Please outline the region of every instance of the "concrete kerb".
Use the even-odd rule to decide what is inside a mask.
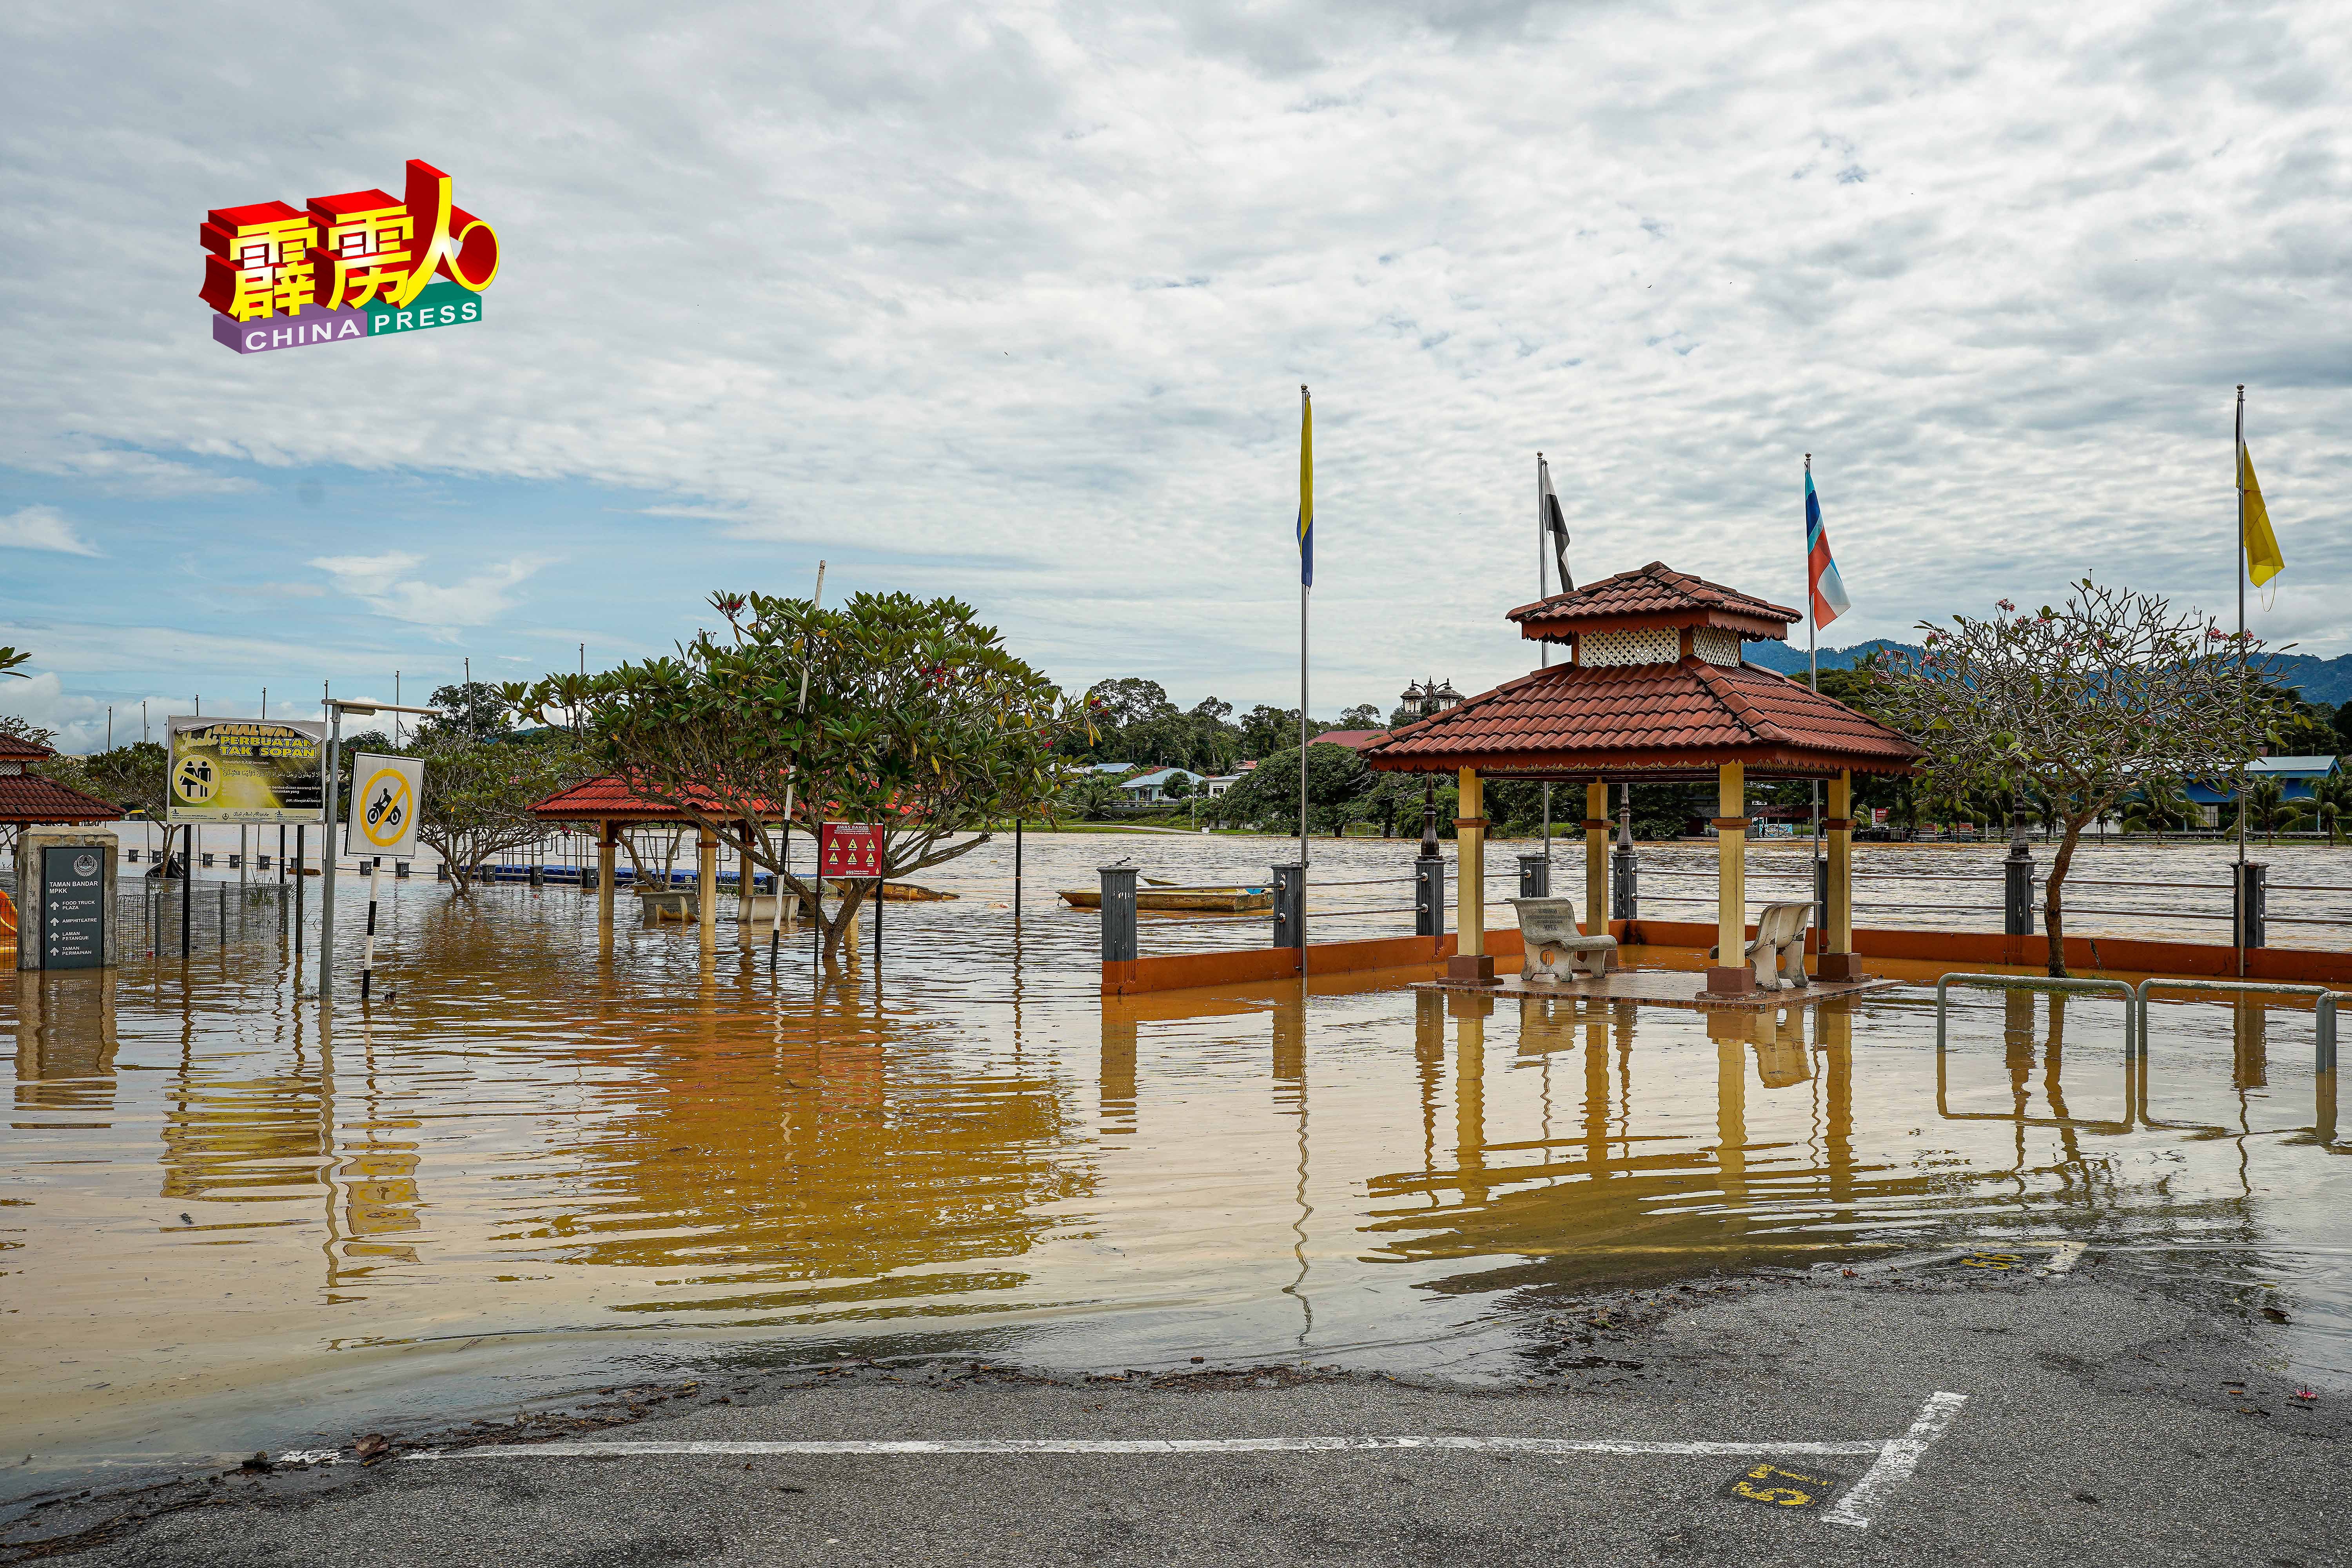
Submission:
[[[1948,1431],[1968,1402],[1966,1394],[1938,1390],[1927,1398],[1906,1434],[1894,1438],[1834,1441],[1789,1440],[1654,1440],[1443,1435],[1144,1438],[1028,1438],[606,1441],[480,1445],[450,1451],[425,1449],[401,1456],[404,1461],[438,1462],[583,1458],[851,1455],[877,1457],[960,1455],[1089,1455],[1161,1456],[1281,1453],[1488,1452],[1565,1458],[1577,1456],[1709,1458],[1873,1456],[1874,1463],[1822,1515],[1823,1521],[1863,1531],[1909,1479],[1928,1449]],[[314,1463],[337,1463],[339,1455],[309,1453],[284,1456]]]

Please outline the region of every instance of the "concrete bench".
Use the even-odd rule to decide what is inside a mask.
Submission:
[[[1811,902],[1780,902],[1764,905],[1759,914],[1757,937],[1747,945],[1743,958],[1753,964],[1756,986],[1764,990],[1808,987],[1809,981],[1804,966],[1804,941],[1815,907]]]
[[[1524,952],[1521,979],[1556,983],[1606,975],[1618,944],[1612,935],[1583,935],[1577,925],[1575,900],[1562,898],[1511,899],[1518,919]]]
[[[693,889],[647,889],[637,890],[643,923],[649,927],[667,918],[690,922],[698,919],[698,893]]]

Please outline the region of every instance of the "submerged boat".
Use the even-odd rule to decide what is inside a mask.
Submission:
[[[1137,906],[1139,910],[1181,911],[1249,912],[1271,910],[1274,889],[1268,886],[1229,885],[1185,887],[1153,881],[1137,891]],[[1074,908],[1097,909],[1101,905],[1099,889],[1062,889],[1059,896]]]

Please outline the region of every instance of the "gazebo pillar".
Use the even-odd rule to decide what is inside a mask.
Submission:
[[[1719,865],[1717,962],[1707,973],[1706,990],[1720,994],[1740,994],[1753,989],[1753,972],[1745,963],[1745,842],[1746,831],[1744,763],[1735,761],[1719,764],[1718,813],[1714,824],[1717,831]]]
[[[1586,910],[1585,935],[1608,934],[1608,857],[1607,784],[1596,780],[1587,785],[1584,818]]]
[[[1853,951],[1852,836],[1853,821],[1851,769],[1829,783],[1829,812],[1824,823],[1828,837],[1828,929],[1822,936],[1817,972],[1822,981],[1859,979],[1859,961]]]
[[[709,826],[699,829],[698,846],[698,909],[699,943],[704,952],[714,952],[716,945],[716,913],[718,899],[718,836]]]
[[[598,842],[597,916],[600,944],[610,947],[614,934],[618,826],[611,818],[602,822]]]
[[[1448,963],[1449,979],[1492,982],[1493,961],[1486,955],[1484,938],[1484,864],[1486,824],[1483,807],[1483,780],[1475,768],[1464,767],[1458,771],[1457,834],[1457,952]]]

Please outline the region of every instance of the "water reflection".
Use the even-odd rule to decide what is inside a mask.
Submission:
[[[119,1440],[173,1400],[211,1420],[331,1367],[351,1396],[428,1376],[479,1335],[541,1344],[810,1341],[985,1328],[1005,1352],[1087,1368],[1214,1352],[1456,1367],[1513,1353],[1515,1288],[1623,1280],[1991,1237],[2094,1235],[2112,1243],[2264,1248],[2273,1258],[2320,1256],[2350,1189],[2336,1155],[2333,1075],[2312,1074],[2305,1015],[2202,1003],[2162,1005],[2147,1062],[2125,1058],[2114,1005],[2016,994],[1956,1007],[1944,1050],[1916,994],[1748,1013],[1406,991],[1396,975],[1104,1001],[1094,992],[1093,921],[960,902],[893,906],[885,963],[867,951],[842,986],[814,984],[804,943],[702,952],[691,931],[625,928],[600,952],[593,900],[563,889],[490,889],[467,902],[416,882],[388,889],[378,995],[321,1019],[295,963],[295,928],[270,920],[183,968],[174,952],[117,974],[0,981],[0,1034],[14,1036],[5,1199],[16,1231],[2,1276],[19,1367],[0,1421],[31,1447]],[[1098,847],[1030,843],[1033,885],[1076,882]],[[2325,1303],[2352,1293],[2316,1265],[2294,1275]]]

